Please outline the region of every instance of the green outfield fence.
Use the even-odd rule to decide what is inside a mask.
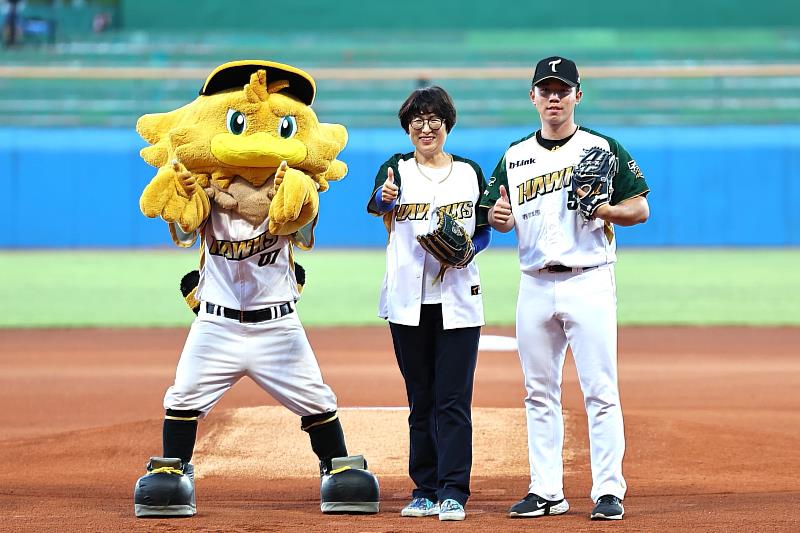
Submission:
[[[583,123],[613,125],[668,125],[800,123],[800,62],[759,64],[685,64],[589,66],[582,68],[584,101],[581,112]],[[207,67],[127,66],[85,66],[80,68],[57,65],[0,65],[0,126],[103,126],[132,127],[141,114],[178,108],[194,98],[199,85],[218,61],[211,61]],[[416,86],[437,83],[448,89],[457,104],[460,125],[470,127],[529,124],[531,117],[531,105],[527,98],[529,67],[430,67],[410,66],[404,67],[310,68],[316,79],[320,96],[313,107],[324,121],[344,123],[351,127],[396,125],[396,108]]]
[[[401,9],[395,2],[309,1],[267,3],[251,0],[223,2],[178,0],[172,2],[139,1],[86,2],[86,29],[99,9],[112,10],[115,22],[107,30],[59,33],[54,44],[30,42],[0,53],[0,125],[132,127],[142,114],[173,109],[193,99],[208,73],[217,65],[234,59],[261,58],[292,64],[308,70],[318,81],[317,113],[325,120],[353,127],[396,126],[396,110],[409,92],[420,85],[441,84],[455,97],[460,124],[468,127],[511,126],[530,123],[530,104],[527,99],[532,67],[539,58],[559,53],[576,60],[583,73],[584,103],[580,112],[586,125],[800,124],[800,4],[786,1],[772,2],[769,9],[756,9],[742,1],[705,0],[646,3],[629,1],[602,3],[581,0],[570,4],[568,17],[561,5],[519,2],[471,2],[452,0],[434,3],[404,2]],[[50,8],[55,18],[75,8]]]

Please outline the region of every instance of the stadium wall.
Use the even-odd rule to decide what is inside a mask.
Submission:
[[[800,212],[792,202],[800,196],[800,126],[741,126],[735,127],[629,128],[597,128],[623,142],[639,163],[654,193],[649,198],[652,214],[649,223],[618,232],[622,245],[640,246],[800,246]],[[0,128],[0,174],[6,191],[3,196],[4,230],[0,235],[0,248],[151,247],[171,244],[164,224],[141,216],[137,198],[155,171],[141,160],[137,152],[145,143],[130,129],[80,129]],[[382,223],[366,214],[365,206],[380,164],[393,153],[410,151],[411,144],[400,127],[389,129],[351,129],[349,144],[340,157],[349,165],[349,175],[324,194],[317,234],[318,247],[376,247],[384,245],[386,236]],[[521,128],[474,129],[455,128],[447,140],[447,150],[475,160],[489,176],[507,144],[529,133]],[[492,245],[513,245],[515,237],[496,233]]]
[[[300,31],[389,30],[452,29],[457,31],[496,29],[542,29],[562,27],[650,29],[660,28],[783,27],[795,23],[800,15],[800,5],[790,0],[778,0],[769,4],[769,9],[754,9],[752,2],[741,0],[675,0],[668,2],[644,2],[632,0],[599,3],[593,0],[572,0],[568,5],[568,13],[562,3],[523,2],[507,0],[499,2],[452,0],[439,0],[434,3],[411,0],[398,4],[394,2],[365,2],[357,0],[299,0],[292,2],[268,3],[258,0],[229,0],[225,2],[199,2],[195,0],[120,0],[121,27],[131,30],[174,30],[177,24],[181,29],[209,32],[228,30],[288,31],[295,27]]]

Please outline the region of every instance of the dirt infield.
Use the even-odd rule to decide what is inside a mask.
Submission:
[[[434,519],[402,519],[397,512],[407,501],[411,486],[402,468],[407,452],[407,438],[399,412],[346,409],[343,418],[351,443],[385,434],[387,445],[371,450],[374,469],[381,472],[382,512],[373,516],[325,516],[318,513],[318,482],[313,476],[275,475],[277,466],[292,472],[310,470],[290,455],[280,462],[268,457],[275,434],[286,433],[308,445],[296,422],[283,417],[283,410],[247,409],[277,404],[249,381],[239,382],[201,426],[196,467],[208,469],[198,482],[198,515],[190,519],[138,520],[133,517],[132,488],[150,454],[160,453],[162,396],[172,379],[185,330],[0,330],[0,531],[288,531],[383,532],[431,530],[488,531],[800,531],[800,478],[800,328],[623,328],[620,333],[620,377],[628,447],[624,467],[629,489],[623,523],[595,523],[588,521],[590,479],[586,422],[574,367],[568,358],[563,401],[568,416],[565,490],[572,509],[564,516],[512,521],[504,515],[509,505],[526,493],[527,475],[515,474],[526,451],[496,445],[500,442],[516,442],[521,431],[523,386],[516,353],[481,351],[476,378],[476,466],[466,522],[441,523]],[[403,407],[406,401],[386,328],[312,329],[308,332],[326,378],[336,391],[341,407]],[[245,419],[253,428],[230,441]],[[512,330],[485,328],[485,333],[512,334]],[[510,470],[491,466],[493,459],[501,460]]]

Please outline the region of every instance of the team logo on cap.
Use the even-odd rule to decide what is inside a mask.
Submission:
[[[549,62],[549,64],[551,68],[553,73],[557,73],[556,66],[561,63],[562,59],[558,58],[560,59],[554,60]]]

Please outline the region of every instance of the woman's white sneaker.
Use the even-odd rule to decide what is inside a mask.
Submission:
[[[440,508],[439,504],[423,497],[412,498],[412,501],[402,509],[400,513],[402,517],[422,517],[438,515],[440,512]]]
[[[465,519],[466,514],[464,508],[460,503],[453,499],[446,499],[441,503],[439,511],[439,521],[460,521]]]

